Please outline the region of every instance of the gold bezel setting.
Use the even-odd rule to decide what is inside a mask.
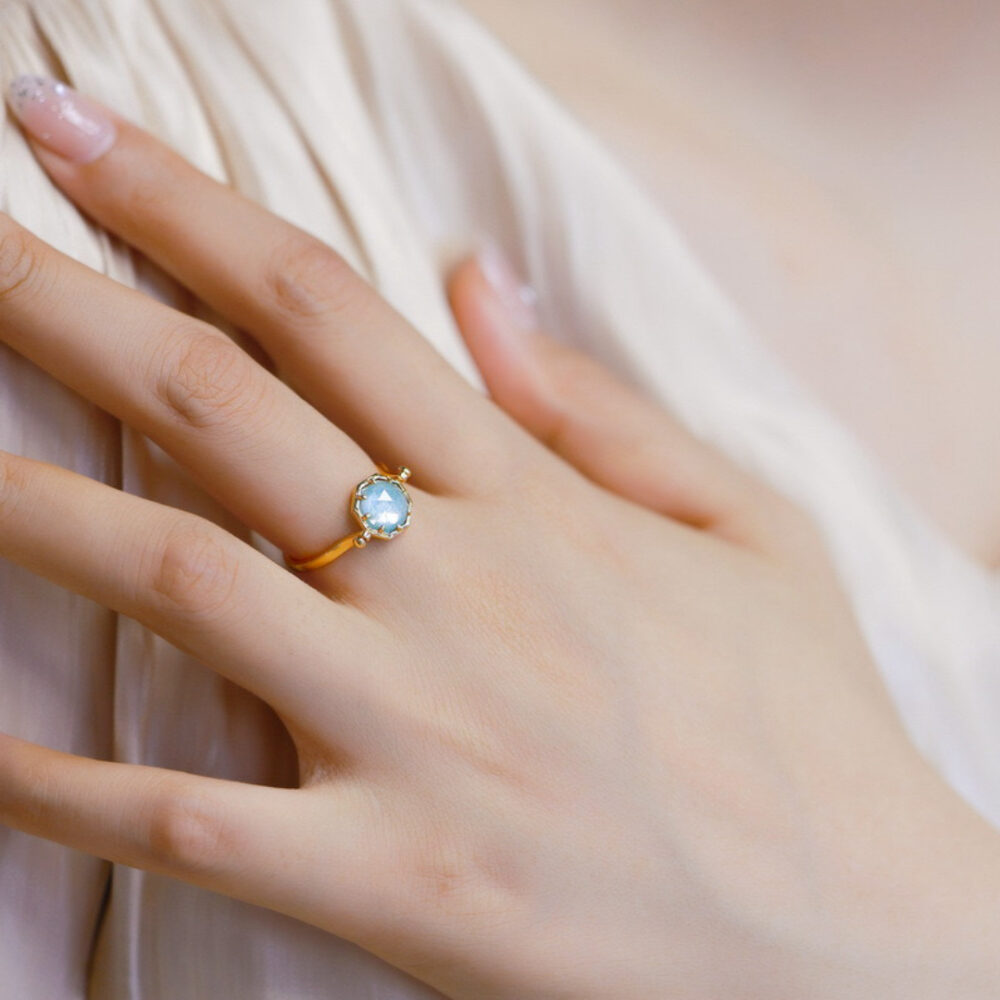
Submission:
[[[311,557],[299,558],[284,552],[284,560],[288,567],[299,572],[304,572],[323,568],[354,547],[363,548],[372,537],[389,540],[399,535],[410,525],[412,512],[412,497],[404,485],[411,475],[411,469],[399,466],[397,474],[392,474],[384,463],[378,463],[379,472],[368,477],[356,486],[348,502],[349,510],[361,527],[360,531],[354,532],[338,540],[325,550]],[[399,491],[406,504],[406,514],[403,520],[395,524],[388,530],[370,523],[360,509],[360,505],[365,499],[365,489],[381,481],[390,483]]]
[[[396,475],[385,472],[373,474],[358,484],[354,491],[350,503],[351,513],[363,530],[354,540],[355,547],[364,547],[372,537],[388,540],[395,538],[410,525],[412,514],[412,499],[404,484],[410,475],[410,470],[402,466]],[[371,523],[361,511],[360,507],[366,498],[365,491],[381,482],[391,484],[399,490],[406,503],[406,517],[388,530]]]

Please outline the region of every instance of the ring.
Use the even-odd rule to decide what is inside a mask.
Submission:
[[[411,523],[412,500],[404,484],[411,477],[411,470],[401,466],[396,474],[390,473],[385,465],[378,463],[382,472],[373,474],[357,485],[349,500],[349,508],[362,530],[347,535],[319,554],[309,557],[301,558],[284,555],[286,565],[297,572],[322,568],[352,548],[363,548],[371,538],[391,539],[402,533]]]

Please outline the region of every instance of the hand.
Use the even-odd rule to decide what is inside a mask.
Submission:
[[[103,277],[51,249],[6,217],[0,220],[0,335],[16,350],[159,443],[241,520],[288,554],[313,554],[354,528],[345,501],[378,461],[412,466],[413,523],[403,535],[299,576],[207,520],[115,490],[47,463],[0,454],[0,555],[137,620],[274,706],[298,748],[301,788],[271,788],[77,756],[0,738],[0,820],[14,827],[277,910],[355,942],[455,999],[929,996],[942,986],[988,988],[997,969],[985,939],[999,878],[995,837],[916,756],[883,690],[815,528],[805,514],[585,358],[540,335],[517,339],[473,262],[453,275],[451,301],[496,403],[476,392],[331,249],[203,175],[139,129],[69,92],[24,83],[15,105],[25,125],[48,137],[35,151],[54,180],[92,217],[128,241],[260,342],[279,379],[216,329]],[[941,884],[932,871],[944,846],[961,854]]]

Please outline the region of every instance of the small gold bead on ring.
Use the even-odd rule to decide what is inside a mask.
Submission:
[[[357,485],[349,499],[349,510],[362,529],[340,539],[317,555],[299,558],[284,554],[285,563],[291,569],[302,572],[324,567],[352,548],[364,548],[372,538],[387,540],[395,538],[411,524],[412,499],[404,484],[411,477],[411,470],[405,466],[392,473],[380,463],[381,472],[375,473]]]

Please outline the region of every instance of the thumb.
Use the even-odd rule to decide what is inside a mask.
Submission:
[[[519,280],[497,245],[488,242],[476,255],[461,262],[448,278],[448,297],[459,328],[494,401],[527,430],[597,484],[671,518],[745,545],[768,547],[792,504],[716,449],[696,437],[658,403],[642,395],[594,359],[546,335],[539,328],[532,291]]]

